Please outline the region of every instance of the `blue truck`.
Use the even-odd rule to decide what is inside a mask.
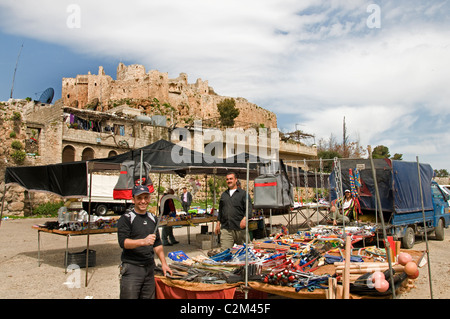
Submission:
[[[402,248],[411,249],[415,243],[415,236],[424,233],[425,229],[430,233],[434,232],[436,240],[444,240],[444,228],[448,228],[450,224],[449,197],[433,179],[435,173],[429,164],[419,164],[420,172],[420,183],[419,179],[419,171],[417,162],[413,162],[385,159],[373,159],[385,227],[388,236],[393,236],[395,240],[401,240]],[[368,222],[375,222],[380,224],[374,181],[370,159],[340,159],[340,172],[343,190],[352,189],[357,196],[362,214],[361,219]],[[336,169],[329,176],[330,194],[330,200],[335,200],[337,196]],[[423,211],[425,215],[425,224],[424,222]]]

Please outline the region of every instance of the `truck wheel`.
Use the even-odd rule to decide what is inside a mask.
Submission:
[[[97,216],[102,216],[106,215],[106,214],[108,211],[108,209],[106,205],[102,204],[101,204],[96,207],[96,211],[95,211]]]
[[[435,239],[439,241],[443,241],[444,239],[444,224],[442,219],[441,218],[438,222],[438,224],[435,230]]]
[[[402,239],[401,244],[402,242],[402,248],[407,249],[412,249],[415,243],[415,233],[413,228],[412,227],[408,227],[405,232],[405,234]]]

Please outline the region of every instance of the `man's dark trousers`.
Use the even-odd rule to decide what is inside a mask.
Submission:
[[[154,263],[147,266],[141,266],[128,263],[122,263],[120,273],[121,277],[120,284],[120,299],[155,299],[155,290],[154,267]]]

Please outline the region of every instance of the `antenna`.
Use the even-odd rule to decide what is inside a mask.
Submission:
[[[38,101],[42,103],[51,104],[52,101],[54,96],[54,89],[52,88],[47,88],[41,95]]]
[[[23,43],[22,42],[21,48],[20,48],[16,63],[16,64],[13,76],[12,86],[10,96],[11,99],[13,97],[13,93],[14,87],[15,77],[16,73],[19,60],[21,52],[23,47]]]

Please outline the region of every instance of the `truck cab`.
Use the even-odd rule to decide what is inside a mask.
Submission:
[[[431,194],[433,209],[431,210],[425,210],[426,229],[428,233],[435,232],[435,239],[440,241],[444,240],[444,228],[448,228],[450,221],[449,205],[448,200],[450,199],[448,195],[444,193],[436,182],[432,180],[431,185]],[[424,220],[422,211],[418,212],[415,212],[403,214],[393,213],[391,217],[390,226],[390,232],[394,237],[394,239],[401,239],[402,247],[410,250],[415,245],[415,236],[418,235],[423,234],[425,230]]]
[[[436,182],[432,182],[431,189],[432,187],[432,193],[433,203],[435,214],[434,219],[435,229],[435,233],[436,239],[441,241],[444,240],[444,228],[448,228],[450,221],[450,195],[443,190]]]

